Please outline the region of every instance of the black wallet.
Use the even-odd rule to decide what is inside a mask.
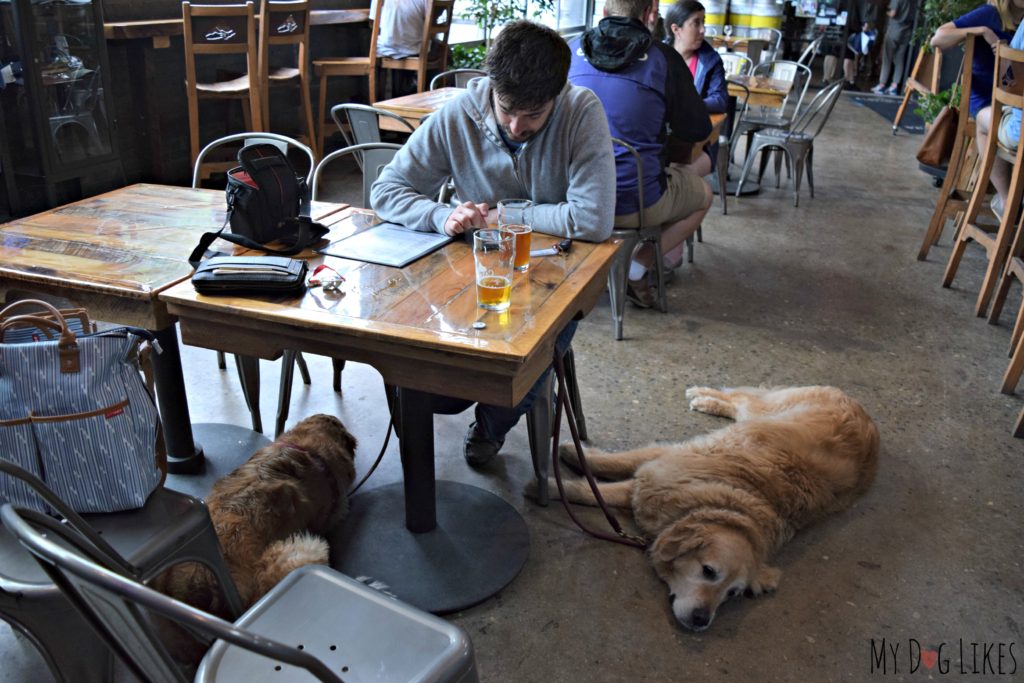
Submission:
[[[305,279],[308,267],[306,261],[278,256],[222,256],[211,258],[201,263],[191,280],[196,290],[203,294],[254,294],[299,294],[306,290]]]

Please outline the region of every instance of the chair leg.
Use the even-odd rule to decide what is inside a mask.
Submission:
[[[569,399],[576,419],[579,436],[582,442],[588,440],[585,417],[584,417],[578,383],[573,350],[571,345],[567,350],[563,358],[566,385],[569,392]]]
[[[1011,360],[1004,374],[1001,388],[1001,392],[1005,394],[1010,394],[1014,393],[1024,370],[1024,344],[1018,339],[1017,343],[1012,355]]]
[[[628,277],[629,262],[634,249],[639,239],[638,231],[635,236],[625,238],[621,244],[609,271],[608,280],[608,287],[613,320],[615,340],[623,339],[623,320],[626,296],[625,296]]]
[[[1023,408],[1018,418],[1014,430],[1013,435],[1017,438],[1024,438],[1024,410]]]
[[[337,393],[341,393],[342,391],[341,381],[342,373],[344,369],[346,361],[338,359],[332,359],[333,381],[333,390]]]
[[[738,183],[737,184],[736,197],[740,197],[746,177],[749,172],[757,152],[755,151],[747,155]]]
[[[292,350],[285,350],[282,359],[279,392],[278,407],[275,425],[275,439],[282,433],[289,414],[291,394],[295,365],[299,354]]]
[[[785,155],[781,150],[776,150],[773,152],[774,162],[774,167],[776,183],[776,189],[779,189],[781,184],[781,172],[783,159]]]
[[[692,234],[687,237],[685,242],[686,246],[687,256],[687,263],[693,263],[694,257],[694,235]]]
[[[665,291],[664,264],[664,255],[660,235],[653,242],[655,253],[655,270],[657,282],[658,294],[659,308],[662,313],[667,313],[667,296]],[[689,239],[692,241],[692,234]]]
[[[327,110],[327,84],[328,78],[325,72],[322,72],[320,77],[319,86],[318,109],[318,153],[321,159],[325,154],[325,147],[328,111]]]
[[[763,176],[768,164],[771,159],[773,152],[770,148],[762,152],[760,159],[758,175],[758,182],[759,184],[763,182]]]
[[[722,203],[722,211],[723,215],[727,215],[727,200],[728,160],[731,153],[731,144],[728,142],[722,142],[719,148],[716,161],[716,167],[719,193]]]
[[[702,225],[703,224],[699,225],[695,234],[696,236],[696,241],[699,243],[703,243],[702,232]],[[692,258],[690,262],[692,263]]]
[[[217,361],[217,365],[220,370],[226,370],[226,362],[225,355],[223,351],[216,351]]]
[[[798,155],[792,162],[793,170],[793,179],[794,207],[797,207],[799,202],[799,193],[803,172],[804,160],[802,155]],[[786,147],[786,155],[787,159],[791,158],[791,151]]]
[[[806,165],[807,185],[808,183],[810,197],[814,199],[813,166],[813,142],[811,142],[806,159]]]
[[[246,403],[251,415],[252,427],[253,431],[263,433],[259,402],[260,384],[259,358],[235,354],[236,367]]]
[[[554,408],[553,403],[553,384],[554,372],[549,372],[536,399],[527,414],[528,435],[532,460],[537,482],[537,500],[540,505],[547,506],[549,502],[548,475],[550,468]]]

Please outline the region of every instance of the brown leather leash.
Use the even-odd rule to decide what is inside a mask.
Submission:
[[[642,537],[624,532],[616,516],[609,510],[601,494],[583,451],[575,415],[568,397],[562,355],[555,351],[553,364],[558,386],[551,451],[555,478],[560,497],[564,507],[569,516],[584,532],[597,538],[638,548],[642,550],[646,549],[647,543]],[[616,535],[588,528],[574,514],[567,500],[561,475],[560,461],[558,450],[562,410],[564,406],[567,420],[578,460],[598,504]]]

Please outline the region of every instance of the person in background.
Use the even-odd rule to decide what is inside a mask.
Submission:
[[[703,141],[711,132],[710,118],[682,56],[666,44],[654,41],[651,32],[658,19],[658,5],[650,0],[608,0],[601,23],[570,43],[572,58],[569,82],[592,90],[604,105],[613,138],[623,139],[640,153],[644,171],[644,206],[637,205],[637,173],[634,158],[622,148],[616,148],[617,186],[615,221],[616,228],[638,228],[641,209],[646,223],[663,225],[662,248],[669,253],[695,232],[713,202],[709,185],[698,175],[680,166],[666,166],[669,161],[689,162],[693,143]],[[639,307],[651,307],[657,298],[649,275],[656,255],[653,246],[644,242],[635,252],[629,269],[627,297]]]
[[[849,37],[859,33],[872,30],[876,22],[877,8],[871,0],[846,0],[842,5],[847,13],[846,27]],[[843,67],[845,83],[843,89],[856,91],[860,89],[856,82],[859,64],[861,56],[852,50],[848,43],[845,48]]]
[[[370,17],[375,16],[376,3],[383,1],[376,48],[378,57],[385,57],[400,59],[417,56],[420,50],[426,16],[429,0],[371,0]],[[390,71],[392,78],[392,95],[397,96],[416,92],[415,72],[397,71]]]
[[[439,232],[452,236],[496,222],[496,203],[504,198],[526,198],[534,201],[532,228],[538,232],[597,243],[610,237],[614,219],[615,167],[607,122],[600,101],[591,91],[566,83],[570,62],[569,47],[556,31],[528,21],[506,23],[487,55],[485,67],[489,77],[471,80],[465,92],[432,115],[411,136],[371,187],[371,205],[380,218],[414,229]],[[530,408],[545,379],[546,371],[517,406],[510,408],[478,404],[464,444],[464,457],[472,467],[484,466],[496,457],[509,431]],[[434,412],[453,414],[468,408],[473,402],[435,395]],[[565,354],[576,328],[575,320],[560,332],[555,344],[556,352]],[[454,205],[434,200],[450,177],[460,201]]]
[[[910,46],[914,21],[917,10],[917,0],[891,0],[887,14],[889,18],[883,39],[882,62],[878,83],[871,91],[876,94],[898,95],[900,83],[904,73],[906,59]]]
[[[976,43],[973,58],[969,114],[977,119],[976,140],[980,153],[986,148],[991,120],[990,106],[994,80],[994,48],[998,43],[1010,40],[1019,26],[1024,15],[1024,0],[994,0],[993,4],[985,4],[958,18],[939,27],[931,39],[931,47],[943,50],[956,46],[969,35],[979,36],[981,40]],[[1001,218],[1003,202],[1007,193],[1010,179],[1009,166],[995,164],[992,171],[991,182],[997,191],[992,203],[993,212]],[[980,112],[986,109],[990,110],[983,117]]]

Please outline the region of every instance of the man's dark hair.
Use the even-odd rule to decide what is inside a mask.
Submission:
[[[652,0],[608,0],[605,5],[605,11],[608,16],[620,16],[643,21],[644,14],[651,9],[653,3]]]
[[[492,86],[508,108],[513,111],[533,110],[542,107],[558,95],[566,83],[571,59],[570,49],[564,39],[553,29],[527,20],[521,20],[505,24],[492,46],[486,58],[485,64]]]
[[[696,12],[705,11],[705,6],[696,0],[679,0],[671,6],[664,17],[665,30],[668,35],[667,42],[671,42],[671,27],[673,24],[682,27],[687,19]]]

